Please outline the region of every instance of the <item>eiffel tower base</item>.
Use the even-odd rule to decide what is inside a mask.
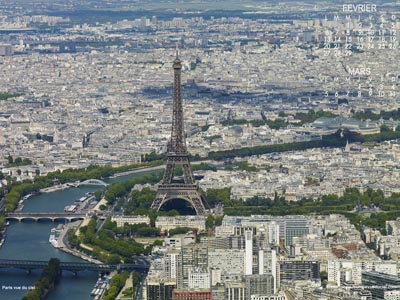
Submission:
[[[186,184],[182,184],[176,185],[170,184],[172,185],[159,185],[158,188],[156,197],[151,206],[151,209],[155,209],[158,211],[165,202],[175,199],[181,199],[186,201],[190,203],[193,207],[198,215],[208,215],[206,210],[201,196],[197,185]]]

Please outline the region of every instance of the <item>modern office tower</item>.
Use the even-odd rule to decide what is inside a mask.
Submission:
[[[165,280],[162,278],[151,278],[153,279],[148,279],[145,285],[144,298],[146,300],[172,300],[173,291],[176,287],[176,283],[175,281],[171,281]]]
[[[252,230],[248,230],[246,231],[245,232],[245,275],[249,275],[253,274],[253,234]]]
[[[246,299],[251,299],[251,295],[258,294],[266,295],[270,295],[274,294],[274,279],[272,275],[270,274],[256,274],[252,275],[246,275],[245,278],[245,289]]]
[[[173,280],[177,280],[178,274],[180,272],[178,272],[181,267],[181,251],[179,250],[169,250],[165,253],[164,258],[164,273],[167,278]]]
[[[190,245],[183,246],[181,250],[182,263],[179,272],[177,281],[177,285],[179,289],[184,289],[188,288],[189,284],[189,271],[196,267],[199,268],[206,269],[208,266],[208,252],[207,245],[199,244],[188,244]]]
[[[174,290],[173,295],[173,300],[212,300],[212,295],[211,290]]]
[[[400,295],[400,279],[398,276],[390,275],[384,273],[380,273],[375,271],[369,272],[362,272],[362,284],[366,290],[370,291],[372,295],[372,299],[376,300],[399,299]]]
[[[278,282],[282,281],[303,280],[313,280],[315,281],[320,280],[320,263],[316,261],[279,261],[279,277]]]
[[[156,197],[151,206],[152,209],[159,210],[164,203],[170,200],[177,199],[182,199],[188,201],[193,207],[198,215],[206,215],[205,201],[200,195],[198,183],[196,183],[189,160],[189,154],[187,150],[185,137],[183,111],[181,92],[181,73],[182,65],[177,53],[176,57],[173,63],[174,75],[173,102],[172,130],[170,140],[167,147],[166,169],[161,184],[159,184]],[[183,173],[183,181],[176,178],[174,171],[179,165],[182,169]]]
[[[293,241],[293,237],[300,237],[302,236],[310,233],[311,223],[312,222],[308,219],[304,218],[294,218],[290,219],[286,219],[285,222],[285,244],[286,248],[289,248]]]

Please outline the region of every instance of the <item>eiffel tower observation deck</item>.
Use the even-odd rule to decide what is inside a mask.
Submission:
[[[159,210],[164,203],[178,199],[184,200],[190,203],[193,207],[198,215],[206,215],[207,211],[205,207],[205,202],[200,193],[198,183],[195,181],[189,159],[189,154],[186,146],[184,126],[183,110],[181,92],[181,72],[182,66],[181,61],[178,56],[178,50],[175,59],[173,62],[174,75],[173,98],[173,107],[172,126],[171,137],[167,147],[166,168],[162,181],[158,186],[157,195],[151,206],[152,209]],[[183,180],[177,179],[173,172],[177,166],[181,166],[183,173]]]

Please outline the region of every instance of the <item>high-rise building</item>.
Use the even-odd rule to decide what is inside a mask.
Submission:
[[[277,271],[277,254],[275,249],[271,248],[270,249],[260,250],[259,251],[259,256],[258,260],[259,264],[259,273],[260,275],[264,274],[268,274],[272,275],[273,279],[273,293],[277,293],[277,278],[278,280]]]
[[[363,263],[361,262],[345,261],[328,261],[328,282],[333,283],[340,286],[347,282],[351,282],[357,285],[361,285],[362,276],[361,278],[362,271],[362,267]]]
[[[151,278],[147,280],[146,280],[144,292],[144,300],[172,300],[173,291],[176,287],[176,282],[174,281],[165,281],[164,279],[160,278]]]
[[[249,275],[253,274],[253,231],[251,230],[246,230],[245,233],[245,275]]]
[[[208,264],[209,268],[220,269],[222,274],[244,274],[245,256],[245,251],[243,250],[229,249],[225,250],[221,249],[211,250],[208,254]]]
[[[188,288],[189,282],[189,271],[196,267],[199,268],[206,269],[208,266],[208,252],[207,245],[201,244],[197,244],[193,243],[182,247],[181,251],[182,263],[179,272],[177,283],[178,289],[184,289]]]
[[[394,293],[394,291],[400,291],[400,278],[397,276],[381,273],[374,271],[369,272],[362,272],[362,283],[365,289],[370,291],[372,295],[372,299],[377,300],[385,300],[389,297],[393,298],[399,293]],[[386,292],[386,297],[384,296]],[[392,291],[392,293],[388,292]]]
[[[268,243],[271,244],[276,244],[278,245],[280,241],[279,228],[279,224],[278,224],[275,222],[270,222],[270,223],[266,225],[268,234]]]
[[[198,268],[193,268],[189,270],[188,279],[188,288],[197,290],[198,289],[210,289],[211,283],[210,272],[206,270],[208,269]]]
[[[253,275],[246,275],[245,278],[245,289],[246,299],[251,299],[251,295],[259,294],[266,295],[270,295],[274,294],[274,279],[272,275],[270,274],[257,274]]]
[[[278,282],[282,281],[305,280],[309,280],[318,281],[320,278],[320,263],[316,261],[279,261],[279,277]]]
[[[167,278],[173,280],[177,280],[178,274],[181,267],[181,251],[179,250],[169,250],[165,253],[164,258],[164,273]]]
[[[225,299],[228,300],[247,300],[246,297],[245,290],[246,290],[244,282],[232,281],[229,281],[225,282]]]
[[[290,219],[286,219],[285,222],[285,245],[288,249],[289,248],[293,241],[293,237],[300,237],[304,235],[310,234],[311,222],[309,219],[303,218],[292,218]]]

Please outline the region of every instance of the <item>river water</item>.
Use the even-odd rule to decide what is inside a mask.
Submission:
[[[5,244],[0,248],[0,259],[12,259],[39,260],[48,261],[52,256],[66,262],[82,262],[82,260],[71,255],[56,249],[49,244],[49,237],[51,230],[58,223],[46,222],[37,222],[26,221],[22,222],[12,222],[7,228]],[[92,192],[100,188],[97,186],[84,186],[77,188],[70,188],[50,193],[46,193],[32,197],[26,201],[22,212],[62,212],[65,206],[71,204],[88,192]],[[48,294],[47,300],[89,300],[93,299],[90,295],[98,276],[96,272],[78,272],[77,276],[70,272],[66,271],[62,275],[61,281],[52,292]],[[0,269],[0,300],[20,300],[26,292],[33,284],[40,275],[41,270],[36,270],[29,274],[24,270],[12,269]],[[111,179],[107,182],[118,182],[123,181],[135,176],[139,176],[148,172],[144,172],[135,174]]]

